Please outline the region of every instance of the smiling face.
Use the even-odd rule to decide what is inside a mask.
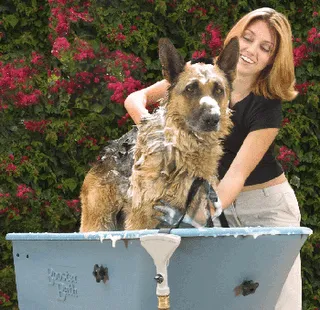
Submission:
[[[240,54],[239,61],[237,67],[237,72],[239,76],[251,76],[256,77],[267,65],[272,64],[273,57],[273,53],[275,49],[276,45],[275,40],[275,36],[274,32],[270,29],[266,22],[262,20],[258,20],[251,23],[245,30],[240,37],[239,41],[240,45]]]

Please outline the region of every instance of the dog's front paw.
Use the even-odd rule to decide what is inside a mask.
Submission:
[[[159,227],[181,228],[198,228],[203,226],[194,220],[187,214],[184,215],[179,209],[168,204],[168,203],[161,200],[160,203],[163,205],[156,205],[152,208],[157,211],[162,213],[163,214],[159,216],[155,216],[155,217],[159,222]]]

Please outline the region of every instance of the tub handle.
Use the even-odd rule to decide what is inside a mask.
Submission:
[[[237,296],[241,295],[246,296],[252,294],[254,294],[259,285],[259,283],[251,280],[244,280],[241,285],[238,286],[234,289],[236,297]]]
[[[107,267],[103,267],[103,265],[99,266],[98,264],[95,264],[92,273],[95,278],[97,283],[100,283],[102,280],[104,284],[105,283],[109,280],[108,272],[108,268]]]

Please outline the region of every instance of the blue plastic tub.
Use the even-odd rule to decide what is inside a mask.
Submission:
[[[153,260],[141,244],[140,237],[145,235],[158,234],[157,230],[134,231],[56,234],[52,233],[9,233],[6,238],[12,241],[19,305],[20,310],[43,310],[47,309],[72,310],[76,309],[91,310],[107,309],[112,310],[146,310],[157,309],[156,282],[154,278],[156,270]],[[309,229],[301,227],[283,228],[266,228],[227,228],[181,229],[172,230],[172,234],[181,236],[181,243],[172,255],[168,269],[168,281],[170,289],[171,309],[176,310],[262,310],[273,310],[282,286],[295,259],[306,239],[313,232]],[[246,296],[236,294],[237,288],[245,281],[251,281],[259,284],[255,292]],[[98,283],[93,275],[94,265],[108,268],[109,281]]]

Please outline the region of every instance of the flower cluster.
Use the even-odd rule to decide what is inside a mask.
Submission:
[[[113,95],[109,98],[113,101],[118,103],[123,104],[126,97],[127,96],[131,93],[142,88],[142,84],[140,80],[136,80],[131,77],[127,77],[129,78],[125,78],[123,82],[117,81],[113,83],[109,83],[108,85],[108,89],[114,91]]]
[[[23,123],[25,127],[25,129],[30,131],[35,132],[44,133],[47,126],[47,125],[51,123],[51,121],[49,120],[33,121],[29,120],[31,121],[23,121]]]
[[[24,184],[19,184],[16,189],[15,197],[12,197],[10,193],[0,193],[0,197],[1,205],[0,215],[3,214],[7,214],[8,218],[11,219],[15,217],[20,215],[19,202],[23,202],[28,201],[31,199],[36,201],[35,192],[33,189],[29,187]]]
[[[187,13],[193,13],[196,18],[200,18],[200,17],[208,15],[207,14],[207,10],[202,7],[193,7],[187,11],[189,12]]]
[[[50,23],[49,27],[53,29],[57,33],[59,37],[67,36],[70,31],[70,24],[78,22],[78,21],[91,22],[94,20],[90,15],[88,9],[91,5],[91,1],[61,0],[48,0],[51,7],[51,16],[49,19]]]
[[[213,25],[213,23],[210,23],[205,29],[205,33],[202,33],[202,44],[207,45],[210,50],[212,54],[212,56],[214,56],[218,55],[223,43],[220,30],[219,27]]]
[[[96,56],[93,48],[86,41],[78,39],[76,39],[75,42],[75,52],[73,55],[73,59],[77,61],[80,61],[92,59],[96,58]]]
[[[32,78],[45,66],[43,59],[43,56],[37,53],[32,53],[31,58],[31,63],[29,66],[25,65],[25,59],[6,64],[0,62],[0,111],[8,109],[10,104],[18,108],[24,108],[39,104],[43,96],[42,91],[34,87]]]
[[[319,45],[320,43],[320,32],[316,29],[318,28],[315,27],[311,28],[308,32],[307,42],[314,45]]]
[[[80,200],[78,199],[75,199],[71,200],[66,200],[65,202],[66,204],[69,208],[74,210],[74,211],[79,213],[81,211],[80,206]]]
[[[302,61],[308,58],[308,49],[306,45],[307,44],[303,44],[293,50],[294,61],[294,65],[295,67],[299,67],[302,63]]]
[[[4,159],[1,163],[0,161],[0,172],[4,172],[8,175],[14,175],[18,172],[18,168],[14,163],[14,157],[11,153],[9,156],[9,160]]]
[[[33,93],[28,94],[21,91],[17,93],[15,102],[14,103],[16,107],[21,108],[30,107],[28,106],[36,105],[40,102],[42,94],[43,93],[39,90],[37,89],[32,92]]]
[[[205,50],[200,50],[202,51],[195,51],[192,55],[192,59],[202,58],[207,56],[207,54]]]
[[[303,82],[305,83],[297,84],[295,86],[296,90],[301,94],[303,95],[307,93],[309,86],[313,86],[314,84],[314,82]]]
[[[5,293],[0,289],[0,305],[5,306],[9,305],[10,303],[10,297],[9,295]]]
[[[24,184],[19,184],[17,187],[16,197],[20,199],[27,200],[25,199],[33,198],[35,195],[35,191],[31,188],[27,186]]]
[[[70,48],[70,44],[66,38],[64,37],[59,37],[54,41],[51,53],[55,56],[55,57],[60,58],[62,53],[69,50]]]
[[[119,127],[122,127],[128,120],[129,118],[130,120],[130,116],[127,112],[119,121],[118,119],[118,123],[117,121]]]
[[[31,62],[33,65],[42,66],[44,65],[44,56],[34,51],[32,51],[31,58]]]
[[[283,118],[282,123],[282,125],[280,126],[284,127],[285,125],[290,123],[290,120],[287,118]]]
[[[78,140],[77,139],[77,144],[79,145],[83,145],[87,148],[90,148],[97,145],[97,139],[90,136],[87,136],[82,138]]]
[[[281,164],[284,170],[287,171],[292,167],[294,166],[298,166],[299,165],[299,161],[297,156],[295,152],[287,147],[286,146],[282,146],[279,150],[279,154],[277,157],[278,160]]]
[[[316,29],[318,28],[312,27],[308,32],[306,42],[293,49],[294,63],[295,67],[297,67],[301,66],[302,62],[305,60],[309,58],[309,54],[313,51],[319,51],[320,39],[320,32]],[[294,38],[293,40],[298,43],[300,43],[303,41],[299,38]]]
[[[127,38],[125,34],[123,32],[124,27],[120,24],[117,29],[112,29],[112,30],[107,36],[107,37],[109,40],[109,41],[118,43],[119,44],[123,42],[125,42],[126,38]]]

